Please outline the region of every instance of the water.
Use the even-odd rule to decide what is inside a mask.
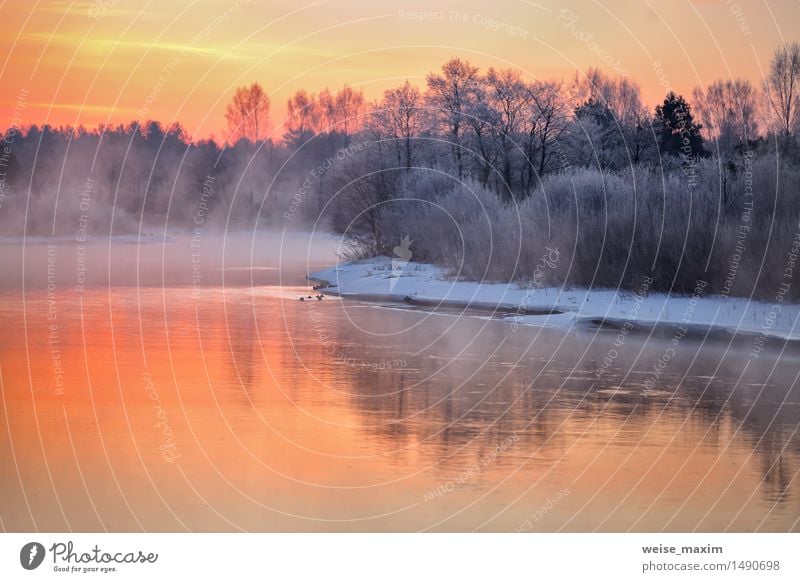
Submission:
[[[303,235],[244,236],[206,237],[194,259],[189,237],[175,237],[174,244],[121,244],[98,241],[88,246],[84,289],[76,292],[78,246],[61,241],[49,255],[45,241],[0,245],[4,273],[0,298],[0,373],[3,409],[0,413],[0,516],[4,530],[215,531],[798,531],[800,463],[798,357],[777,345],[753,359],[747,347],[683,339],[654,383],[652,368],[671,347],[670,340],[630,336],[618,347],[614,331],[513,328],[496,319],[337,300],[297,301],[310,291],[304,281],[307,270],[334,262],[334,243],[321,236],[310,247]]]

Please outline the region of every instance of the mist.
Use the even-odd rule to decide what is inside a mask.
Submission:
[[[702,279],[716,295],[772,298],[799,250],[800,145],[797,116],[782,119],[771,75],[761,88],[739,79],[696,88],[690,100],[671,91],[653,108],[644,105],[637,82],[593,69],[571,82],[562,79],[528,80],[515,68],[482,70],[455,57],[427,76],[424,88],[407,81],[368,105],[362,93],[349,87],[312,94],[300,89],[287,101],[288,118],[268,133],[270,100],[258,83],[238,88],[226,112],[228,125],[226,141],[193,141],[178,122],[166,127],[156,121],[93,128],[35,126],[7,129],[0,231],[10,241],[33,237],[64,237],[80,246],[95,238],[135,237],[137,243],[169,242],[188,236],[188,246],[233,232],[331,232],[342,239],[339,257],[357,259],[390,254],[404,240],[412,241],[413,260],[433,263],[464,279],[523,283],[536,277],[541,256],[556,249],[563,259],[542,284],[636,290],[642,279],[653,279],[652,291],[687,293]],[[800,53],[797,44],[777,48],[770,75],[780,68],[784,51]],[[794,286],[781,293],[792,300],[800,296],[800,288]],[[778,71],[800,77],[800,70]]]
[[[172,232],[218,232],[275,227],[290,205],[300,171],[287,160],[287,151],[267,141],[256,145],[244,139],[229,147],[212,141],[193,142],[178,123],[166,128],[154,121],[111,127],[102,126],[95,129],[34,126],[21,130],[9,129],[4,136],[10,150],[5,178],[0,230],[4,236],[67,236],[80,240],[89,237]],[[302,229],[308,226],[307,214],[302,208],[291,221],[284,221],[280,228]]]
[[[85,242],[66,237],[28,237],[24,245],[13,242],[0,242],[0,268],[4,272],[0,282],[0,290],[63,292],[72,295],[117,287],[186,288],[189,293],[201,292],[206,287],[226,288],[274,285],[307,287],[307,273],[335,262],[339,239],[323,231],[282,231],[264,229],[260,230],[212,230],[199,236],[186,233],[175,233],[164,236],[126,235],[111,237],[97,237]]]

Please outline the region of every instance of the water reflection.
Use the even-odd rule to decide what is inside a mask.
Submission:
[[[796,387],[797,354],[774,351],[751,360],[743,347],[685,339],[653,383],[653,369],[669,345],[669,339],[631,337],[607,366],[616,335],[603,330],[513,329],[495,320],[338,301],[299,302],[300,277],[267,287],[207,285],[192,299],[186,286],[95,287],[77,296],[72,289],[58,289],[53,298],[43,289],[4,292],[0,302],[0,320],[6,332],[0,339],[3,394],[0,515],[9,530],[350,530],[624,531],[628,530],[797,531],[800,502],[798,494],[800,393]],[[56,390],[52,336],[55,323],[64,390]],[[171,434],[177,456],[171,462],[163,453]]]

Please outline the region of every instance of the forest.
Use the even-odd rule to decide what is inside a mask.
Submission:
[[[191,232],[202,210],[202,227],[221,230],[265,228],[323,229],[343,236],[345,259],[387,255],[405,238],[413,260],[437,264],[459,279],[527,283],[536,275],[537,284],[638,289],[644,279],[653,279],[651,290],[689,293],[701,280],[713,294],[773,299],[781,285],[789,285],[788,298],[800,299],[800,286],[791,282],[800,234],[800,47],[795,43],[776,48],[764,80],[756,84],[744,79],[716,80],[685,95],[675,93],[663,75],[664,99],[654,107],[644,104],[637,82],[593,69],[569,79],[526,79],[518,69],[489,67],[485,72],[464,59],[452,58],[419,85],[407,81],[368,103],[362,91],[346,86],[313,94],[299,89],[287,102],[285,119],[272,121],[270,95],[258,82],[237,88],[227,107],[224,139],[194,140],[181,125],[140,118],[124,125],[95,127],[11,126],[4,131],[4,152],[0,161],[0,227],[4,236],[104,236],[158,230]],[[555,249],[561,259],[544,273],[536,266]]]

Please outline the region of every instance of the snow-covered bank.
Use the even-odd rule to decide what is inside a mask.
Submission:
[[[444,272],[435,266],[382,257],[343,264],[310,274],[309,278],[322,284],[325,292],[347,298],[382,301],[401,301],[411,305],[473,308],[494,311],[503,315],[512,325],[567,326],[582,323],[600,325],[632,331],[668,330],[681,335],[734,335],[752,336],[755,344],[760,338],[772,337],[800,342],[800,305],[783,303],[778,295],[774,303],[705,295],[700,285],[693,296],[674,296],[647,292],[648,282],[642,281],[641,294],[626,291],[549,288],[539,288],[535,285],[484,283],[448,280]]]

